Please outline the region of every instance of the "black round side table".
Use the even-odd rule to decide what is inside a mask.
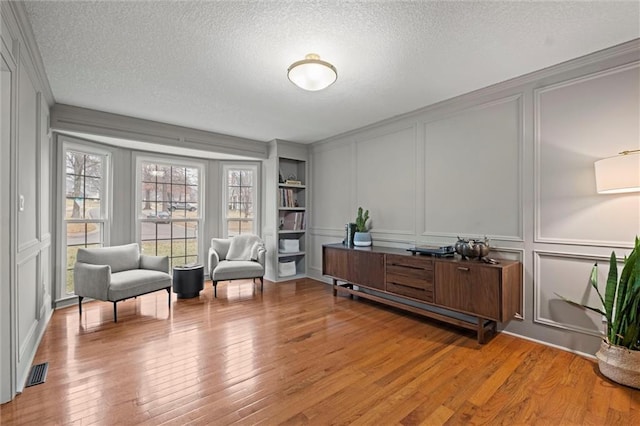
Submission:
[[[173,267],[173,278],[172,282],[173,286],[173,292],[177,294],[178,299],[183,299],[197,297],[199,293],[204,287],[204,266],[197,264],[193,265],[177,266]]]

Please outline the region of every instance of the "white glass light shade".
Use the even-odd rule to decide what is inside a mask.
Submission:
[[[601,194],[623,193],[640,191],[640,152],[628,152],[617,156],[603,159],[595,162],[595,171],[597,192]]]
[[[322,90],[335,82],[337,78],[337,72],[335,67],[331,64],[325,61],[320,60],[319,56],[315,54],[307,54],[304,60],[295,62],[288,68],[288,77],[292,83],[305,90],[312,91]]]

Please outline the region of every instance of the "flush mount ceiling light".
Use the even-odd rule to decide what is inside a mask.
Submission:
[[[596,161],[594,165],[596,178],[597,192],[601,194],[623,193],[640,191],[640,150],[621,151],[617,156],[611,157]]]
[[[306,55],[305,59],[293,63],[288,69],[288,79],[297,86],[305,90],[312,91],[316,91],[324,89],[336,81],[337,77],[337,72],[335,67],[331,64],[325,61],[321,60],[319,55],[311,53]]]

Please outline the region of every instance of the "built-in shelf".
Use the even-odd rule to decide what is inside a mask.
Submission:
[[[304,256],[305,254],[305,252],[301,251],[297,252],[286,252],[288,253],[283,252],[279,252],[278,255],[279,258],[283,258],[300,256]]]
[[[275,262],[274,269],[277,273],[277,280],[287,280],[306,277],[306,249],[307,205],[307,174],[306,157],[295,153],[290,157],[280,155],[276,156],[278,172],[280,180],[275,187],[276,191],[276,224],[277,228],[275,246],[277,252],[273,258]],[[284,244],[289,245],[291,252],[281,252],[280,247]],[[300,184],[285,183],[287,179],[300,182]],[[292,275],[280,275],[283,270]],[[295,267],[295,276],[291,273]]]
[[[284,188],[288,188],[305,189],[306,187],[306,185],[299,185],[285,184],[281,183],[280,182],[279,187]]]

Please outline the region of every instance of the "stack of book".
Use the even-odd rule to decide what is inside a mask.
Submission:
[[[279,195],[279,203],[280,207],[298,207],[296,195],[293,189],[280,188]]]
[[[305,230],[305,212],[288,212],[281,217],[281,225],[282,223],[281,230]]]

